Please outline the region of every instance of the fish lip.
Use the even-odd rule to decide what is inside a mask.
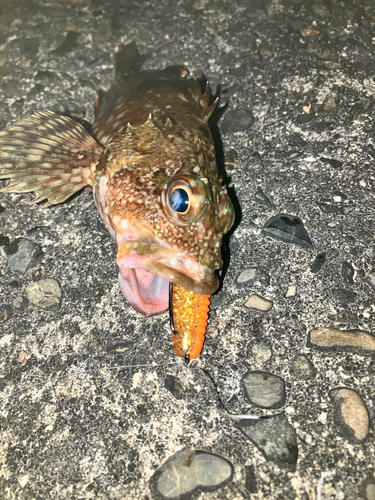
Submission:
[[[139,241],[124,241],[118,244],[117,261],[119,269],[141,269],[175,284],[178,284],[186,289],[199,294],[211,295],[219,288],[219,280],[215,273],[215,270],[199,263],[184,252],[165,247],[157,244]]]

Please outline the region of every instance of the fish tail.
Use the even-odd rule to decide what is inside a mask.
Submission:
[[[0,179],[10,179],[10,183],[1,189],[0,192],[13,192],[20,193],[35,192],[36,196],[31,203],[36,203],[46,199],[45,206],[61,203],[82,188],[93,183],[93,171],[98,161],[103,149],[80,124],[69,118],[49,111],[40,111],[21,120],[0,133]]]

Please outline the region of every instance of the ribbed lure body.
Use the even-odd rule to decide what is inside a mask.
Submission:
[[[185,289],[179,285],[173,284],[170,291],[170,314],[172,325],[172,332],[173,348],[176,355],[182,357],[189,359],[195,359],[200,356],[203,346],[207,327],[210,299],[210,295],[201,295]]]

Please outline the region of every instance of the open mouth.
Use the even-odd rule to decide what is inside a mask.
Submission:
[[[120,274],[119,279],[121,291],[128,302],[138,311],[146,316],[150,316],[162,313],[168,309],[169,297],[169,281],[199,294],[212,295],[219,286],[219,281],[213,269],[199,263],[184,252],[178,251],[155,244],[137,241],[123,241],[118,245],[117,262]]]

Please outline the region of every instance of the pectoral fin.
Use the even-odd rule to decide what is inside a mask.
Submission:
[[[12,192],[23,193],[35,191],[36,197],[31,203],[47,200],[45,206],[61,203],[82,188],[93,183],[93,170],[98,161],[103,149],[80,124],[69,118],[49,111],[40,111],[16,123],[0,133],[0,179],[10,179],[10,183],[0,190],[0,192]]]

